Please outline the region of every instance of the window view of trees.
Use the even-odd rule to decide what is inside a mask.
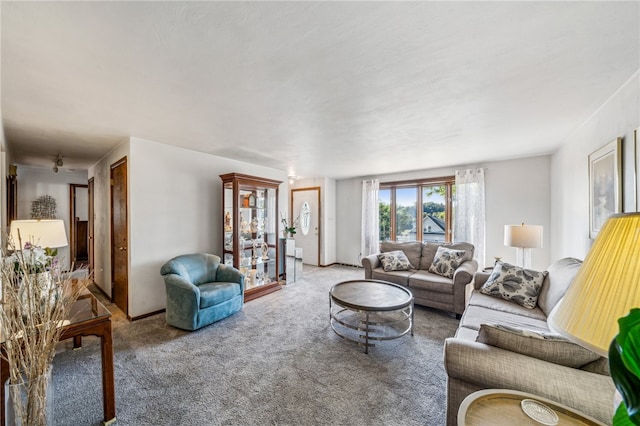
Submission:
[[[416,233],[415,235],[417,211],[416,207],[417,201],[417,187],[411,188],[397,188],[395,192],[396,204],[395,216],[396,222],[396,241],[415,241]]]
[[[391,216],[390,212],[391,206],[391,190],[387,189],[379,189],[379,215],[380,237],[380,241],[386,241],[390,240],[391,232]]]
[[[389,240],[404,241],[450,241],[452,217],[452,205],[451,201],[454,191],[454,178],[439,179],[432,183],[428,182],[404,182],[393,184],[381,184],[379,195],[379,207],[380,237],[381,241]],[[417,205],[421,205],[422,209],[417,209]]]

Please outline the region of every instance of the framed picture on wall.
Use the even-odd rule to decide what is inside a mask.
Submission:
[[[617,138],[590,154],[588,158],[589,164],[589,216],[590,230],[589,235],[591,239],[595,239],[605,221],[611,214],[620,213],[622,209],[621,171],[621,138]]]

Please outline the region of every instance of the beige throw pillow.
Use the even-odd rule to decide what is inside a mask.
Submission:
[[[482,343],[560,365],[575,368],[579,368],[600,358],[599,355],[587,349],[568,340],[560,335],[547,331],[540,331],[531,329],[507,326],[499,324],[481,324],[476,341]]]

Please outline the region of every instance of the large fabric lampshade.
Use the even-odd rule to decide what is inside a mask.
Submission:
[[[53,219],[42,219],[40,220],[13,220],[10,225],[10,237],[15,249],[22,249],[27,242],[46,248],[54,248],[68,246],[68,241],[63,220]],[[22,247],[19,247],[21,241]]]
[[[609,345],[618,332],[618,319],[628,314],[631,308],[640,307],[640,213],[626,213],[611,216],[604,225],[571,285],[563,298],[552,311],[548,320],[551,327],[568,338],[607,358]]]

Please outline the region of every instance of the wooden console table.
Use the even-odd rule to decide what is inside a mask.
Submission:
[[[80,348],[82,336],[100,336],[101,344],[102,374],[103,404],[103,424],[108,425],[116,421],[114,371],[111,314],[87,289],[72,306],[69,318],[70,324],[65,326],[61,336],[61,340],[74,338],[74,348]],[[7,360],[3,359],[0,362],[0,424],[5,425],[5,405],[4,384],[9,377],[9,366]]]

